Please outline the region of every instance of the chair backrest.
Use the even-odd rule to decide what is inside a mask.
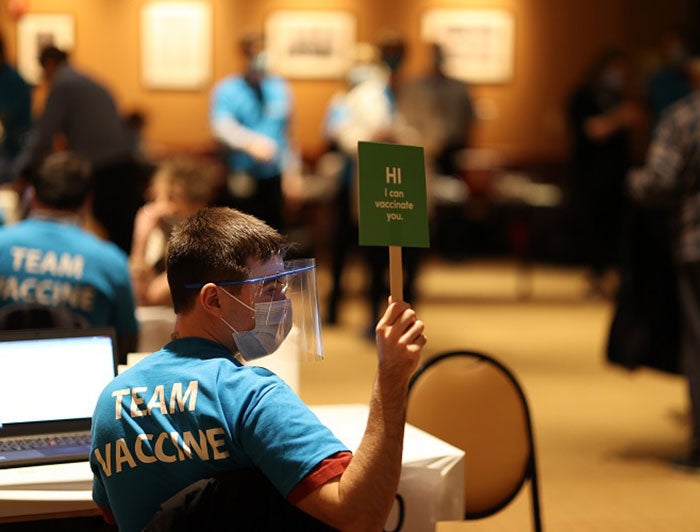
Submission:
[[[47,306],[35,303],[19,303],[0,307],[0,330],[38,329],[45,328],[89,328],[90,324],[87,319],[67,308]]]
[[[414,375],[410,384],[407,417],[409,423],[465,451],[465,519],[476,519],[489,516],[504,508],[518,493],[526,480],[530,480],[535,531],[541,531],[541,524],[533,432],[527,401],[521,387],[510,370],[489,355],[472,351],[454,351],[439,355],[425,362]]]

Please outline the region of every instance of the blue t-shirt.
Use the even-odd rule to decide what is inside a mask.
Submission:
[[[113,326],[118,336],[135,334],[139,330],[135,314],[135,302],[128,267],[127,257],[116,245],[102,240],[74,224],[46,219],[30,218],[21,222],[0,228],[0,306],[24,302],[57,307],[66,307],[83,316],[94,326]]]
[[[210,116],[212,123],[223,117],[231,117],[244,127],[257,133],[268,137],[276,143],[278,148],[276,155],[270,162],[258,162],[246,153],[238,150],[231,150],[227,162],[230,170],[245,172],[258,179],[266,179],[280,174],[287,145],[287,131],[291,109],[291,99],[287,83],[280,77],[267,75],[260,82],[261,100],[242,75],[228,76],[218,83],[212,93]]]
[[[338,452],[347,450],[279,377],[264,368],[241,365],[223,345],[206,339],[190,337],[173,341],[120,375],[102,392],[95,410],[92,424],[93,444],[90,461],[94,475],[93,498],[100,507],[112,510],[120,530],[135,531],[145,526],[161,503],[180,490],[196,481],[223,471],[258,467],[284,497],[321,461]]]

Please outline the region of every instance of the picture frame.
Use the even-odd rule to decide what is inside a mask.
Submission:
[[[141,52],[140,56],[141,82],[145,88],[157,90],[198,90],[204,88],[212,77],[212,19],[211,4],[202,2],[152,2],[144,5],[141,10]]]
[[[279,10],[268,16],[265,23],[265,38],[270,70],[278,75],[291,79],[338,79],[343,77],[353,62],[356,39],[356,19],[352,13],[344,11],[305,11]]]
[[[17,68],[24,79],[31,85],[37,85],[41,80],[42,70],[37,57],[44,46],[53,45],[67,52],[72,51],[75,45],[75,32],[73,16],[66,14],[41,14],[29,13],[20,18],[17,25]]]
[[[445,56],[445,69],[449,76],[471,83],[505,83],[512,80],[514,73],[515,23],[513,13],[503,9],[436,9],[428,9],[422,14],[420,33],[424,41],[439,44],[443,49]]]

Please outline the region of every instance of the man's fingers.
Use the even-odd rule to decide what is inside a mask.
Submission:
[[[427,338],[423,335],[421,334],[420,336],[415,339],[412,343],[408,345],[408,349],[414,352],[418,352],[425,346],[427,342]]]
[[[399,341],[406,344],[417,343],[420,339],[424,330],[424,323],[420,320],[416,320],[410,328],[404,332]]]
[[[379,321],[377,325],[378,329],[380,327],[392,326],[406,309],[409,308],[408,304],[403,302],[392,302],[388,307],[381,319]]]

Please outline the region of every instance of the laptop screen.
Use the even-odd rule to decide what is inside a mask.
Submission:
[[[79,329],[69,331],[49,330],[4,332],[0,333],[0,428],[16,424],[90,418],[100,393],[115,375],[115,356],[112,331],[108,329],[101,330]]]

